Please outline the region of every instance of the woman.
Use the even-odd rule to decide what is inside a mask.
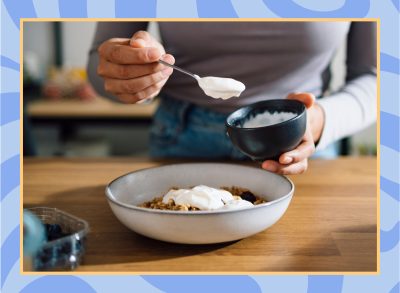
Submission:
[[[330,143],[356,132],[374,122],[376,118],[376,24],[369,22],[159,22],[163,45],[145,31],[148,23],[121,22],[99,23],[91,51],[88,69],[91,82],[99,93],[126,103],[135,103],[161,95],[161,104],[156,113],[151,131],[150,152],[155,157],[243,158],[241,154],[234,148],[225,134],[224,120],[229,113],[241,106],[266,99],[287,98],[302,101],[308,109],[308,126],[302,142],[296,149],[280,155],[279,161],[263,161],[262,168],[281,174],[299,174],[307,169],[308,158],[317,150],[327,147]],[[247,88],[240,97],[227,100],[216,100],[204,95],[194,79],[179,73],[172,74],[172,69],[157,63],[160,58],[202,76],[208,75],[234,78],[244,83]],[[326,93],[330,77],[329,66],[336,49],[347,39],[347,70],[345,87],[335,93]],[[324,97],[316,102],[314,97]]]

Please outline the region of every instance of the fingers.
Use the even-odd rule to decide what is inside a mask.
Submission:
[[[122,45],[129,45],[130,39],[126,38],[112,38],[108,40],[104,43],[110,43]],[[103,42],[102,46],[104,44]]]
[[[134,48],[125,44],[121,44],[117,42],[108,41],[99,46],[98,50],[100,57],[110,62],[118,64],[145,64],[155,62],[160,58],[163,54],[160,49],[154,47]]]
[[[160,90],[163,86],[167,80],[167,78],[158,83],[150,86],[146,88],[141,91],[134,94],[116,94],[119,99],[119,100],[125,103],[135,103],[146,100],[147,99],[152,98],[159,94]]]
[[[97,69],[97,73],[101,76],[107,78],[120,79],[124,80],[131,79],[147,75],[161,71],[167,67],[159,63],[154,63],[139,65],[125,65],[117,64],[113,63],[101,58]],[[174,64],[175,60],[172,55],[167,54],[162,57],[162,59],[169,63]]]
[[[290,151],[282,154],[279,158],[279,163],[283,164],[287,164],[296,163],[301,161],[311,156],[315,151],[315,146],[311,133],[307,131],[300,145],[297,146],[296,149]]]
[[[175,63],[175,59],[172,55],[168,54],[166,54],[162,56],[161,59],[162,60],[168,63],[173,64]]]
[[[170,67],[160,64],[157,61],[161,59],[171,64],[175,64],[175,60],[172,55],[166,54],[164,49],[160,43],[153,38],[147,32],[139,31],[130,39],[111,39],[103,43],[98,49],[99,57],[98,74],[104,78],[104,86],[106,91],[116,96],[123,102],[128,103],[132,103],[152,97],[158,94],[173,71]]]
[[[135,33],[130,40],[130,46],[137,48],[141,48],[150,46],[152,44],[153,40],[153,39],[149,33],[145,31],[139,31]]]
[[[104,59],[100,59],[98,67],[97,74],[105,78],[121,79],[124,80],[131,79],[151,74],[163,70],[163,65],[158,63],[154,63],[141,65],[122,65],[113,63],[108,61]]]
[[[279,161],[269,160],[263,162],[262,167],[263,169],[280,174],[287,175],[302,174],[307,170],[308,164],[308,159],[315,151],[315,145],[311,133],[308,128],[305,134],[301,143],[295,149],[288,152],[284,153],[279,157]]]
[[[106,78],[104,85],[106,91],[115,94],[133,94],[138,92],[169,77],[172,73],[172,68],[167,67],[161,71],[148,75],[132,79],[124,80],[118,79]]]
[[[300,101],[301,102],[305,105],[307,109],[312,107],[315,101],[315,97],[313,94],[309,93],[290,93],[287,97],[287,99],[296,100]]]
[[[283,175],[292,175],[301,174],[305,172],[307,170],[308,166],[308,161],[309,160],[305,159],[301,161],[293,164],[285,165],[279,163],[275,161],[271,160],[264,161],[262,165],[262,168],[268,171]]]
[[[267,160],[262,163],[262,168],[269,171],[280,174],[286,175],[301,174],[307,170],[308,166],[308,159],[315,151],[315,146],[312,133],[311,134],[309,118],[307,120],[307,127],[306,132],[301,143],[295,149],[282,154],[279,158],[278,162],[273,160]],[[300,101],[305,105],[307,109],[311,108],[314,104],[315,100],[315,96],[310,93],[292,93],[287,96],[287,99],[296,100]]]
[[[151,47],[156,48],[160,51],[161,55],[165,54],[165,51],[163,46],[154,38],[148,33],[145,31],[137,31],[132,37],[130,41],[130,46],[134,48],[142,48]]]
[[[279,157],[279,163],[283,164],[287,164],[296,163],[308,158],[309,157],[315,152],[315,147],[314,143],[310,143],[305,141],[299,145],[296,149],[283,154]]]

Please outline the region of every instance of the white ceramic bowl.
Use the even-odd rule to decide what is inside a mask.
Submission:
[[[188,163],[162,166],[129,173],[114,180],[106,188],[106,195],[111,208],[116,217],[131,230],[148,237],[169,242],[192,244],[200,244],[226,242],[245,238],[265,230],[279,220],[287,209],[294,192],[294,184],[285,177],[257,168],[231,164],[215,163]],[[269,202],[244,209],[237,210],[191,211],[171,211],[141,208],[137,205],[163,195],[172,187],[187,188],[201,184],[218,188],[224,186],[236,186],[246,188]]]

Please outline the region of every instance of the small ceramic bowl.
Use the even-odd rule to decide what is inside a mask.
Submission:
[[[257,168],[238,165],[217,163],[188,163],[162,166],[155,168],[141,170],[124,175],[111,182],[106,188],[107,199],[114,214],[128,228],[142,235],[159,240],[170,242],[190,244],[202,244],[226,242],[245,238],[260,232],[271,226],[281,218],[289,205],[294,192],[294,184],[285,177]],[[161,210],[138,207],[142,203],[164,195],[171,187],[188,188],[202,184],[217,188],[235,186],[246,188],[269,202],[247,208],[238,210],[188,211],[177,211]]]
[[[305,132],[307,119],[306,114],[306,108],[304,104],[298,101],[292,100],[280,99],[278,100],[268,100],[255,103],[241,108],[229,115],[226,121],[227,133],[233,144],[242,152],[254,160],[261,161],[268,159],[278,159],[281,154],[295,148],[300,143]],[[282,112],[294,112],[296,116],[288,120],[272,125],[254,128],[243,128],[244,122],[258,114],[267,111],[271,113]]]

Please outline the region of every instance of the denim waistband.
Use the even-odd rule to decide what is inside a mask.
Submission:
[[[213,123],[223,123],[229,114],[217,112],[207,108],[200,106],[196,105],[192,103],[176,99],[167,96],[163,96],[160,100],[161,100],[159,107],[173,115],[178,118],[181,126],[180,127],[184,128],[188,119],[189,115],[196,117],[201,117],[207,119],[208,122]]]

